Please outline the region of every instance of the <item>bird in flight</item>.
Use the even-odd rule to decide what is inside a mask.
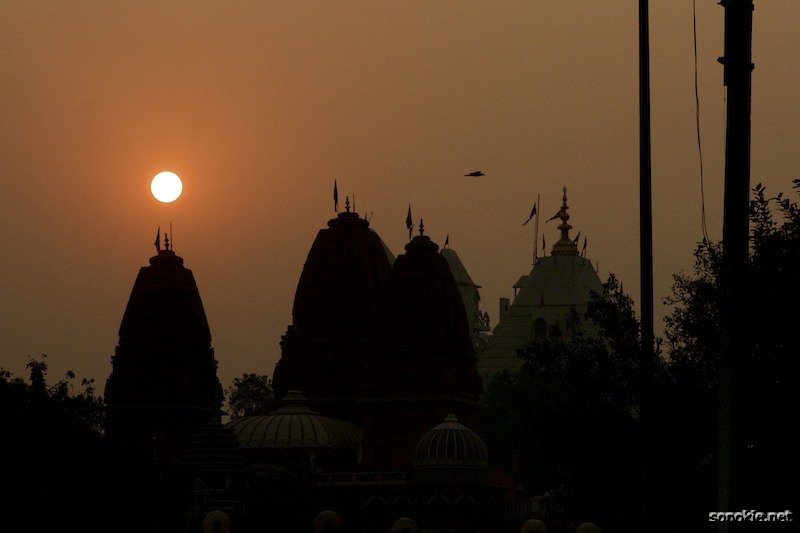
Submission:
[[[472,177],[486,176],[485,175],[482,171],[474,171],[468,174],[465,174],[465,176]]]

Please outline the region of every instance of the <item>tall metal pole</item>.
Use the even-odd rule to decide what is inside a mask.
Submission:
[[[648,0],[639,0],[639,31],[640,51],[639,55],[640,95],[640,261],[641,283],[641,373],[640,384],[641,418],[642,494],[642,528],[646,531],[648,526],[650,509],[650,430],[652,382],[654,368],[652,363],[654,354],[653,313],[652,209],[650,122],[649,36]]]
[[[535,228],[534,251],[534,258],[533,263],[535,266],[538,261],[538,235],[539,223],[540,201],[540,195],[537,195],[537,200],[535,205],[536,209],[535,217]]]
[[[649,20],[647,0],[640,0],[639,16],[640,40],[640,55],[639,59],[640,73],[640,250],[641,272],[641,302],[642,344],[651,353],[653,348],[653,307],[652,210],[650,119],[649,43]]]
[[[739,502],[731,492],[733,482],[740,472],[740,464],[737,460],[741,453],[740,422],[736,416],[742,392],[738,385],[742,379],[739,369],[745,355],[744,314],[746,310],[743,295],[749,259],[748,237],[749,231],[750,156],[751,132],[752,13],[754,8],[752,0],[723,0],[719,3],[725,8],[724,57],[719,60],[724,66],[724,83],[727,88],[727,129],[726,133],[722,276],[721,334],[719,388],[718,498],[718,511],[728,511]],[[720,522],[718,531],[728,531],[727,522]]]

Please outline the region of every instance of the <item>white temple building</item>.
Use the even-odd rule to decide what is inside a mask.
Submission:
[[[522,366],[523,359],[519,357],[518,352],[551,335],[555,326],[564,334],[567,322],[573,308],[583,320],[593,291],[602,294],[602,283],[590,260],[585,257],[585,239],[583,250],[579,252],[578,237],[571,238],[566,191],[565,187],[562,206],[553,219],[560,218],[560,239],[553,245],[549,256],[537,257],[530,273],[521,277],[514,286],[515,296],[512,303],[508,298],[500,298],[500,313],[497,324],[483,349],[479,354],[478,369],[484,379],[504,369],[515,370]],[[583,321],[588,334],[593,333],[593,324]]]

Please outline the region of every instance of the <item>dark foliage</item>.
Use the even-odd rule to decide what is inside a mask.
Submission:
[[[266,375],[244,373],[241,378],[234,378],[232,385],[225,390],[230,417],[234,419],[249,416],[266,415],[272,410],[275,399],[271,379]]]
[[[84,389],[76,394],[72,388],[73,373],[69,372],[65,378],[49,388],[46,382],[47,364],[42,360],[30,360],[27,366],[30,372],[30,383],[5,371],[0,372],[0,414],[7,431],[3,438],[6,465],[3,473],[4,484],[8,489],[4,501],[6,508],[13,512],[17,522],[25,524],[26,530],[37,531],[64,529],[99,530],[106,510],[102,437],[98,429],[102,421],[102,399],[95,396],[91,381],[83,380]]]
[[[793,481],[798,473],[796,454],[791,444],[791,422],[798,415],[792,391],[796,386],[800,341],[795,333],[800,299],[800,208],[781,193],[770,198],[762,184],[754,188],[750,208],[750,258],[746,282],[737,290],[744,302],[738,322],[745,330],[743,345],[736,347],[740,359],[733,373],[730,398],[734,428],[732,476],[732,504],[752,508],[778,508],[796,503]],[[700,438],[684,439],[684,451],[715,465],[720,340],[721,286],[723,249],[720,243],[701,243],[697,248],[694,274],[676,274],[673,295],[665,302],[675,307],[666,323],[670,360],[670,380],[683,397],[672,400],[687,429]],[[794,192],[800,192],[800,180],[794,180]]]
[[[601,295],[593,295],[586,317],[578,317],[574,310],[564,332],[550,331],[548,340],[536,343],[520,355],[526,360],[520,372],[498,374],[488,385],[485,400],[484,434],[496,468],[507,469],[510,462],[516,478],[530,495],[553,495],[565,522],[573,522],[590,517],[597,523],[617,526],[619,531],[629,531],[639,521],[641,466],[640,436],[637,424],[641,416],[641,351],[639,347],[639,326],[630,298],[625,295],[614,276],[610,276]],[[598,329],[597,335],[586,335],[582,325],[588,318]]]
[[[534,345],[523,354],[525,364],[520,372],[499,374],[487,385],[483,431],[495,468],[512,470],[530,494],[555,494],[566,516],[589,517],[613,531],[639,531],[644,523],[650,531],[713,531],[707,513],[716,509],[720,346],[722,243],[704,242],[696,246],[694,272],[675,274],[672,293],[664,302],[673,309],[665,321],[665,354],[654,353],[655,360],[642,359],[638,323],[631,303],[612,276],[592,301],[586,317],[573,316],[564,332],[550,332],[549,340]],[[800,299],[800,207],[780,194],[770,198],[759,184],[755,187],[751,204],[751,251],[747,282],[740,292],[745,299],[746,346],[737,347],[744,355],[733,384],[733,423],[737,427],[732,488],[736,509],[786,510],[796,503],[797,462],[791,432],[798,413],[791,392],[796,386],[800,340],[795,333]],[[589,318],[599,329],[599,334],[588,337],[579,326]],[[800,192],[800,180],[795,181],[795,190]]]

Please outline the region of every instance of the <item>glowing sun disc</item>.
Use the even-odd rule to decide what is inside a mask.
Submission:
[[[175,173],[169,171],[165,171],[157,174],[151,182],[151,191],[154,197],[159,201],[165,203],[169,203],[175,201],[181,195],[182,189],[182,183],[180,179]]]

